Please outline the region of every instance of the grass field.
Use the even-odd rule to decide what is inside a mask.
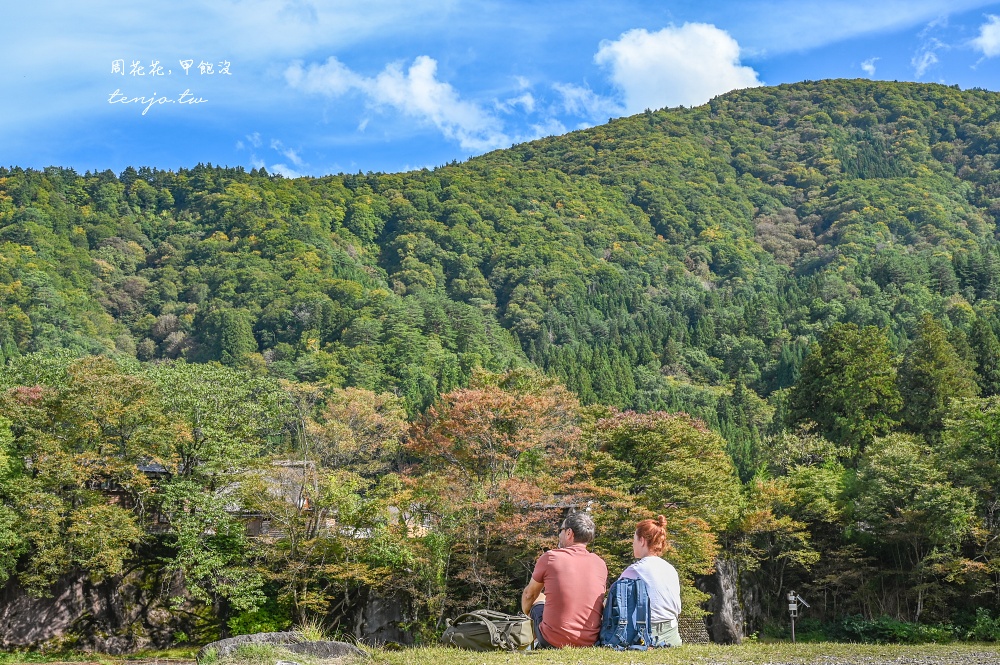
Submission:
[[[702,665],[727,664],[746,665],[809,664],[824,665],[857,664],[872,665],[882,663],[950,665],[985,665],[1000,664],[1000,646],[993,644],[964,644],[908,646],[892,645],[866,645],[835,643],[812,643],[808,644],[770,643],[733,646],[709,645],[696,645],[642,652],[616,652],[606,649],[572,649],[530,652],[522,654],[473,653],[441,648],[421,648],[393,652],[373,651],[374,662],[387,665],[464,665],[518,662],[551,665],[639,665],[652,664],[674,665],[691,664]]]
[[[467,652],[449,648],[429,647],[398,650],[368,649],[369,657],[365,659],[322,661],[283,651],[274,647],[250,649],[218,661],[212,665],[272,665],[279,660],[292,661],[305,665],[351,665],[364,662],[382,665],[488,665],[504,663],[520,663],[530,665],[865,665],[1000,665],[1000,645],[991,643],[961,643],[941,645],[870,645],[835,643],[813,643],[793,645],[789,643],[749,643],[739,646],[695,645],[644,652],[617,652],[599,648],[551,650],[512,654]],[[195,650],[178,649],[164,652],[148,652],[128,657],[87,654],[0,653],[0,665],[16,665],[23,663],[118,665],[179,665],[193,662]]]

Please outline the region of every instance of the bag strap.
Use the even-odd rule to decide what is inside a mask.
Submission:
[[[501,641],[499,645],[508,651],[513,651],[517,650],[517,646],[514,641],[514,632],[523,621],[520,616],[516,616],[514,620],[508,620],[500,635]],[[525,615],[524,619],[529,619]]]
[[[529,617],[522,613],[515,615],[511,615],[491,610],[478,610],[458,616],[455,620],[453,625],[464,623],[474,623],[484,625],[490,634],[491,643],[508,651],[513,651],[517,649],[512,636],[515,626],[524,621],[530,621]],[[497,626],[499,622],[503,627]]]
[[[514,641],[514,633],[516,629],[526,621],[530,622],[530,618],[526,615],[522,613],[511,615],[489,610],[482,610],[477,611],[484,616],[488,616],[497,622],[502,624],[502,628],[498,628],[498,638],[497,645],[508,651],[517,651],[517,646]]]
[[[500,637],[499,630],[495,623],[491,619],[497,617],[482,616],[485,614],[499,614],[484,610],[480,610],[460,615],[455,620],[453,625],[457,625],[465,623],[472,623],[484,625],[487,629],[490,635],[490,640],[493,645],[500,645]]]
[[[602,622],[602,629],[607,626],[611,626],[612,603],[610,597],[610,590],[609,588],[605,595]],[[612,589],[615,587],[612,584]]]
[[[639,628],[640,634],[641,644],[646,645],[651,645],[651,610],[649,600],[647,587],[643,580],[637,579],[636,589],[637,601],[637,613],[636,622],[642,626]]]
[[[628,599],[630,592],[628,583],[617,584],[616,593],[616,603],[621,613],[619,617],[619,624],[626,624],[628,620],[627,611],[628,603]]]
[[[515,615],[511,615],[493,610],[482,609],[468,613],[474,615],[496,622],[501,622],[522,620],[528,617],[522,613]]]

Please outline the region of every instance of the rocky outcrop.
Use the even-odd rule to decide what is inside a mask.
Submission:
[[[178,633],[184,633],[192,642],[209,635],[217,623],[206,609],[193,603],[170,604],[169,598],[186,597],[180,579],[165,573],[162,569],[146,568],[96,582],[84,574],[68,575],[58,581],[42,599],[32,596],[11,580],[0,591],[0,650],[44,646],[81,649],[113,654],[122,654],[148,647],[166,647],[175,643]]]
[[[384,597],[371,594],[365,604],[363,612],[363,623],[360,637],[363,642],[375,646],[379,646],[388,643],[413,644],[413,637],[399,626],[405,621],[404,609],[407,605],[402,598]]]
[[[98,582],[81,573],[64,577],[53,586],[46,597],[33,597],[12,580],[0,589],[0,650],[37,647],[70,648],[119,655],[145,648],[166,648],[181,642],[201,643],[218,637],[219,621],[212,608],[193,602],[174,603],[174,599],[187,597],[182,578],[155,567],[148,567]],[[400,627],[406,620],[407,599],[369,594],[361,594],[356,605],[350,608],[349,632],[360,642],[377,646],[389,643],[412,644],[412,636]]]
[[[742,642],[745,622],[743,608],[741,603],[739,571],[735,563],[729,559],[721,558],[715,561],[715,574],[700,579],[699,588],[712,595],[707,608],[710,612],[707,628],[713,642],[725,644],[738,644]]]

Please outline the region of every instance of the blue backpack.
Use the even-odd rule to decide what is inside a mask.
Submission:
[[[650,634],[650,606],[646,584],[640,579],[620,579],[613,583],[606,597],[598,644],[620,650],[632,649],[637,650],[645,650],[649,647],[656,646]]]

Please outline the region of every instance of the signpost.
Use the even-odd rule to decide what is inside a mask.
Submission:
[[[811,606],[793,590],[792,590],[787,593],[788,604],[791,620],[791,634],[792,642],[795,643],[795,620],[798,614],[798,602],[808,608]]]

